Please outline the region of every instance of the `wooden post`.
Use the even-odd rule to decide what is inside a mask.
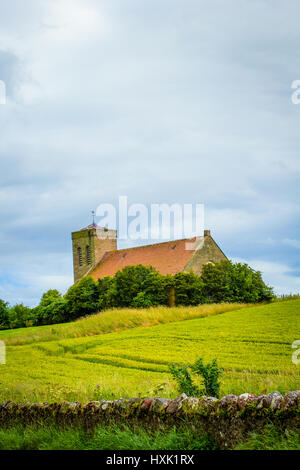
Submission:
[[[168,303],[170,308],[174,307],[176,306],[175,293],[175,288],[173,287],[171,287],[169,291]]]

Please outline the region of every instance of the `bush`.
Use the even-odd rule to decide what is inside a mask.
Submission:
[[[153,304],[152,297],[144,292],[141,292],[137,294],[137,295],[133,300],[131,304],[132,304],[132,307],[139,308],[147,308],[152,306]]]
[[[218,398],[220,390],[220,383],[219,379],[223,374],[223,369],[218,366],[216,358],[210,363],[204,364],[202,358],[200,358],[190,367],[196,375],[203,378],[204,389],[201,390],[201,392],[208,396],[210,396]]]
[[[174,283],[175,291],[176,305],[181,305],[185,306],[192,305],[198,305],[206,301],[203,291],[204,284],[201,278],[194,273],[190,272],[186,273],[181,272],[174,275]]]
[[[0,329],[4,329],[9,328],[9,304],[4,301],[0,299]]]
[[[235,264],[226,260],[215,265],[211,264],[205,265],[202,272],[203,290],[204,295],[212,302],[243,302],[252,303],[272,300],[274,296],[272,288],[268,286],[264,283],[260,272],[254,270],[246,264],[237,263]]]
[[[66,321],[67,317],[66,306],[66,302],[62,295],[59,291],[55,290],[49,290],[43,295],[40,303],[37,309],[38,324],[42,325],[62,323]]]
[[[102,279],[98,279],[99,306],[102,310],[110,308],[117,307],[118,305],[117,292],[114,277],[111,277],[107,276]]]
[[[184,393],[189,396],[200,397],[204,395],[219,398],[220,384],[219,379],[223,373],[223,369],[218,366],[216,359],[206,365],[205,366],[201,357],[192,365],[177,365],[173,364],[168,367],[173,377],[177,383],[179,393]],[[189,368],[196,375],[202,378],[202,388],[194,383],[193,379],[189,371]]]
[[[114,296],[115,295],[119,307],[130,307],[135,306],[139,303],[146,304],[146,306],[164,305],[168,305],[168,291],[166,288],[165,277],[153,268],[140,265],[135,266],[126,266],[123,270],[116,273],[114,277],[115,282],[114,286],[115,290]]]
[[[71,287],[65,296],[66,305],[66,309],[67,319],[72,320],[84,316],[95,313],[101,309],[101,303],[99,299],[99,295],[98,284],[94,281],[92,277],[84,277],[76,284]]]
[[[36,323],[36,317],[35,317],[33,309],[27,307],[22,304],[19,304],[9,309],[9,327],[12,328],[18,328],[34,326]]]

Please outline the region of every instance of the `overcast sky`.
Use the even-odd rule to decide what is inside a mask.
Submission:
[[[206,226],[230,259],[244,261],[263,272],[264,279],[279,293],[300,292],[299,178],[300,174],[300,106],[291,103],[292,82],[300,78],[300,1],[263,0],[12,0],[1,3],[0,26],[0,77],[7,85],[7,104],[0,106],[0,297],[12,303],[37,304],[43,292],[55,287],[64,292],[73,280],[71,242],[71,232],[91,223],[90,211],[102,203],[115,203],[120,195],[127,195],[130,203],[205,203]]]

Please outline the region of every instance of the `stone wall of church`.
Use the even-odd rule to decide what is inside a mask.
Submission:
[[[215,264],[219,262],[228,259],[211,236],[209,231],[205,231],[205,237],[199,237],[197,249],[187,264],[184,269],[185,272],[192,271],[199,275],[201,275],[203,267],[206,263],[211,263]]]

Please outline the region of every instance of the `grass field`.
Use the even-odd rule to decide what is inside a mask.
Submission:
[[[190,363],[200,356],[207,360],[217,358],[219,364],[225,368],[221,394],[251,392],[257,394],[278,390],[282,393],[300,388],[300,367],[291,362],[291,343],[300,338],[300,299],[245,308],[237,305],[202,306],[191,308],[128,310],[107,312],[69,324],[4,332],[0,332],[0,339],[7,343],[7,365],[0,365],[0,401],[13,400],[21,402],[28,401],[57,401],[66,400],[86,401],[97,398],[105,398],[156,395],[174,397],[177,392],[168,372],[168,363]],[[147,326],[156,322],[157,326]]]
[[[152,432],[144,428],[132,429],[126,426],[100,426],[92,433],[87,433],[82,429],[49,427],[45,426],[32,426],[28,427],[16,426],[0,430],[0,450],[130,450],[217,450],[218,446],[211,437],[200,433],[185,424],[177,428],[163,429]],[[246,439],[233,448],[240,450],[300,450],[300,437],[298,433],[291,431],[287,434],[269,424],[260,434],[252,434]]]

